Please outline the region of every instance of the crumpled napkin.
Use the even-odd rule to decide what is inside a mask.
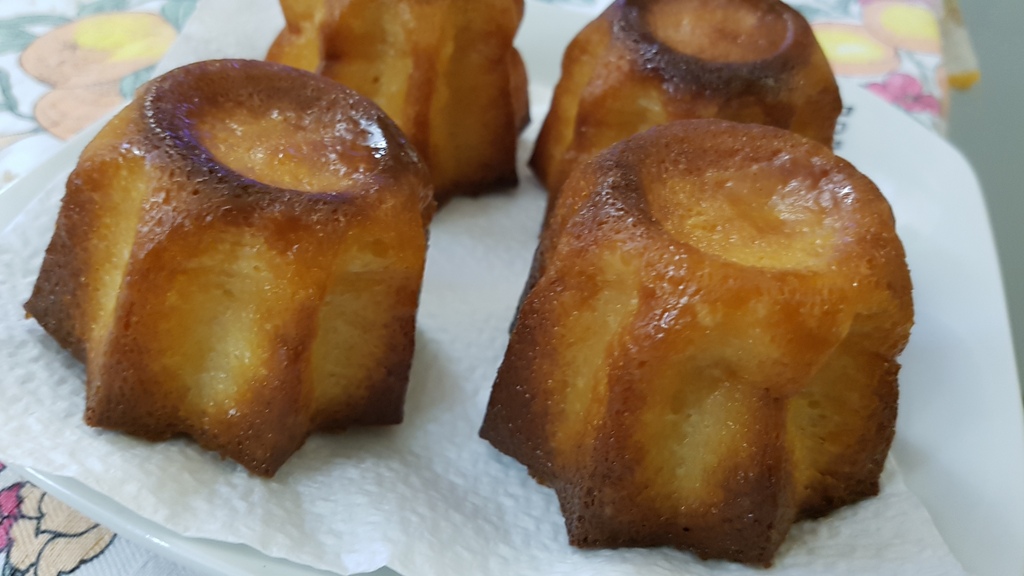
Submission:
[[[517,189],[477,199],[457,199],[440,211],[432,226],[405,422],[399,426],[312,437],[272,480],[259,479],[182,439],[155,444],[83,425],[84,370],[22,312],[50,236],[71,162],[64,160],[43,165],[56,178],[0,237],[0,439],[0,458],[52,474],[72,477],[140,514],[186,536],[246,544],[266,554],[345,574],[371,571],[386,565],[406,576],[441,574],[624,574],[665,575],[763,574],[764,570],[723,562],[703,562],[686,553],[667,549],[579,550],[569,547],[555,493],[533,482],[524,468],[477,437],[491,384],[506,345],[507,331],[530,263],[545,199],[527,169],[520,172],[524,181]],[[842,510],[823,520],[797,524],[778,554],[773,574],[963,574],[919,501],[907,490],[890,460],[880,496]],[[214,56],[259,57],[282,24],[274,0],[202,2],[162,68]],[[534,109],[534,119],[544,118],[543,102]],[[521,143],[525,151],[533,145],[528,134]]]

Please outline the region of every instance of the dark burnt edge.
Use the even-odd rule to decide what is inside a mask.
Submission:
[[[385,188],[392,179],[391,173],[397,166],[422,164],[421,160],[403,133],[377,105],[348,88],[324,77],[277,63],[239,59],[224,59],[189,64],[151,81],[144,95],[141,112],[146,125],[162,148],[185,173],[189,182],[195,182],[193,192],[205,191],[219,197],[225,190],[234,200],[261,207],[284,195],[288,200],[287,205],[300,207],[311,206],[326,209],[352,205],[359,196]],[[197,96],[183,102],[171,98],[167,93],[182,84],[191,85],[208,74],[243,76],[257,74],[269,77],[273,74],[292,79],[298,83],[319,84],[315,94],[328,96],[327,102],[342,100],[354,116],[366,118],[380,126],[389,151],[380,161],[375,172],[364,182],[356,182],[345,188],[331,191],[308,192],[271,185],[240,174],[218,160],[198,139],[194,117],[202,103]],[[238,63],[258,62],[261,68],[239,69]],[[369,115],[357,109],[363,103],[367,104]]]
[[[637,71],[662,79],[665,89],[673,94],[690,93],[724,93],[732,97],[755,94],[777,97],[784,88],[777,80],[806,60],[808,52],[796,32],[805,27],[808,34],[812,34],[809,26],[800,14],[782,2],[775,2],[774,9],[780,12],[787,24],[787,34],[774,54],[764,59],[742,62],[714,62],[676,51],[658,40],[645,22],[646,9],[654,0],[617,0],[602,16],[612,20],[612,35],[614,40],[633,46],[628,52]],[[793,55],[799,55],[799,62],[793,62]]]

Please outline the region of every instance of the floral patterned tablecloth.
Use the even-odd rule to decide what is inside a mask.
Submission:
[[[148,78],[193,11],[197,0],[37,0],[0,3],[0,190],[56,151],[63,142],[123,103]],[[789,0],[808,18],[837,75],[852,79],[940,134],[945,130],[947,83],[966,87],[978,78],[972,54],[953,0],[813,0]],[[145,550],[85,518],[31,484],[0,462],[0,576],[115,575],[185,576],[192,572]],[[608,0],[542,0],[597,12]]]

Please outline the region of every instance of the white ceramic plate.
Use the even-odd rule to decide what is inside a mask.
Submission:
[[[1024,574],[1024,436],[1019,383],[1012,350],[1006,304],[992,234],[979,184],[965,159],[947,143],[894,108],[855,86],[843,85],[843,98],[848,108],[839,131],[839,152],[875,181],[891,201],[912,268],[917,309],[942,313],[920,314],[910,343],[904,355],[900,415],[893,450],[907,483],[926,506],[951,549],[967,570],[978,575]],[[325,573],[260,554],[245,546],[183,537],[143,518],[76,481],[27,470],[34,482],[113,530],[202,573],[229,575],[308,575]],[[531,2],[518,41],[531,73],[535,126],[543,119],[544,103],[559,73],[558,61],[549,54],[560,54],[573,34],[590,18],[587,14]],[[0,229],[17,216],[32,197],[58,174],[66,173],[91,135],[90,130],[0,196]]]

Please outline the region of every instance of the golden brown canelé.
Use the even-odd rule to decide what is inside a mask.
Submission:
[[[830,146],[842,104],[834,76],[805,18],[779,0],[617,0],[576,36],[565,52],[561,76],[530,163],[551,194],[557,192],[574,166],[618,141],[656,125],[679,119],[714,118],[770,125],[793,131]]]
[[[325,75],[372,99],[400,126],[429,167],[439,203],[457,195],[473,194],[516,183],[515,158],[518,133],[528,120],[526,69],[512,42],[523,15],[523,0],[332,0],[280,0],[287,24],[270,48],[267,59]]]
[[[897,406],[897,357],[907,341],[913,317],[910,277],[889,205],[871,181],[819,143],[773,127],[716,120],[685,120],[657,127],[614,146],[582,166],[564,186],[542,234],[536,281],[522,303],[486,412],[480,435],[527,467],[532,476],[557,492],[571,543],[581,547],[670,546],[711,557],[767,566],[795,520],[817,517],[878,492],[880,473],[893,437]]]
[[[415,320],[427,244],[426,228],[434,208],[427,170],[395,126],[375,104],[335,82],[285,66],[256,61],[224,60],[186,65],[152,81],[88,144],[68,181],[55,230],[26,312],[87,367],[86,423],[155,440],[182,434],[261,475],[272,475],[313,431],[400,422],[414,342]]]

